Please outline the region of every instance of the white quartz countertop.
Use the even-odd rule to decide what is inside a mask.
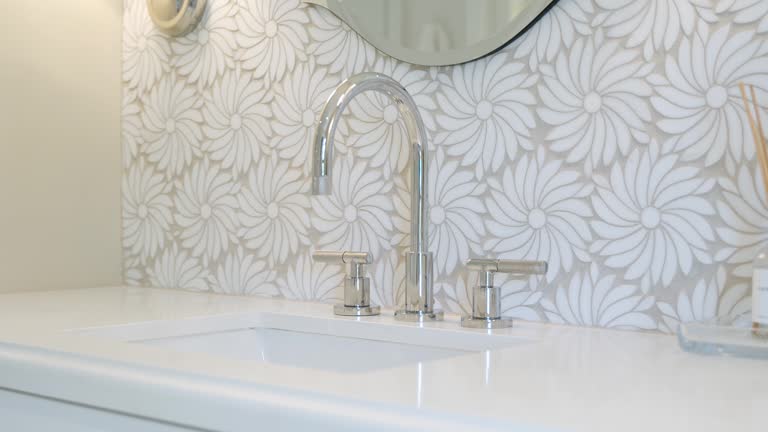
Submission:
[[[144,288],[109,287],[0,295],[0,387],[159,420],[213,430],[260,430],[264,426],[279,430],[401,430],[612,431],[762,431],[768,430],[768,362],[748,359],[703,356],[682,352],[673,336],[517,322],[514,328],[497,331],[533,341],[518,346],[350,376],[336,373],[274,365],[253,365],[224,355],[190,354],[73,334],[72,330],[116,326],[166,325],[170,328],[180,322],[193,323],[204,333],[225,320],[237,320],[259,311],[276,311],[314,316],[331,315],[330,305]],[[474,332],[459,327],[458,316],[447,316],[445,321],[424,326]],[[392,321],[389,310],[381,316],[363,319],[359,323]]]

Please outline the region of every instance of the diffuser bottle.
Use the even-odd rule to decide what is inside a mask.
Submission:
[[[753,334],[760,336],[768,336],[768,247],[764,247],[758,253],[753,262],[752,299],[752,312]]]

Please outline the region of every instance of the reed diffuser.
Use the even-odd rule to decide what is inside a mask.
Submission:
[[[764,247],[757,255],[753,262],[752,299],[752,331],[754,335],[761,337],[768,337],[768,247]],[[739,87],[756,147],[756,152],[766,193],[768,197],[768,150],[766,146],[766,141],[763,131],[762,121],[754,87],[750,85],[750,94],[752,101],[752,108],[748,100],[746,88],[744,84],[740,82]]]

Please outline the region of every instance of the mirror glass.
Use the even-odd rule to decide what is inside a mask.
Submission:
[[[391,56],[410,63],[431,66],[451,65],[471,61],[492,53],[508,44],[521,34],[551,7],[558,0],[303,0],[306,2],[326,7],[377,48]]]

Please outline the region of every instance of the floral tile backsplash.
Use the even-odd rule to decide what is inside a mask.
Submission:
[[[452,312],[466,312],[474,279],[462,265],[467,258],[477,256],[548,260],[551,268],[547,276],[524,281],[502,279],[506,314],[518,318],[589,326],[672,331],[678,322],[749,309],[750,260],[768,236],[768,207],[737,85],[741,81],[755,86],[760,100],[768,105],[768,0],[562,0],[524,36],[494,55],[459,67],[427,68],[405,64],[380,53],[326,10],[291,0],[211,0],[201,28],[182,38],[169,38],[155,31],[142,0],[125,0],[123,36],[123,236],[125,281],[131,284],[331,302],[340,299],[344,268],[312,262],[309,252],[318,249],[370,250],[377,261],[370,269],[375,303],[392,305],[405,273],[402,254],[409,240],[408,145],[394,106],[377,94],[364,94],[352,102],[339,130],[332,196],[309,196],[311,139],[325,99],[342,80],[360,71],[378,71],[394,77],[414,95],[430,133],[430,248],[435,254],[436,298],[440,307]]]

